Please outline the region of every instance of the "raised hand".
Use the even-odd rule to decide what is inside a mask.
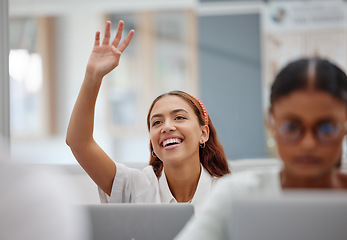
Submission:
[[[124,26],[124,21],[119,21],[116,35],[114,39],[110,45],[111,26],[111,22],[107,20],[104,38],[100,46],[100,31],[96,32],[95,36],[95,40],[93,49],[87,65],[86,73],[98,79],[102,79],[102,78],[116,67],[118,66],[121,54],[126,49],[130,42],[134,34],[134,30],[130,31],[127,36],[122,43],[120,43]]]

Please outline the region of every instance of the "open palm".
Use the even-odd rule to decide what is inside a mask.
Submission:
[[[107,20],[104,38],[100,46],[100,32],[97,32],[95,36],[94,48],[93,48],[87,67],[87,73],[89,73],[102,78],[116,67],[118,66],[121,54],[126,49],[130,42],[134,34],[134,30],[130,31],[127,36],[121,44],[120,42],[122,35],[124,24],[123,20],[119,22],[116,35],[114,39],[110,45],[111,26],[111,22]]]

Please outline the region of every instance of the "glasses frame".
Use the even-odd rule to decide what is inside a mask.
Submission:
[[[331,145],[335,144],[341,140],[341,142],[344,138],[346,134],[347,128],[347,122],[343,123],[345,124],[339,123],[335,124],[336,128],[337,128],[335,132],[336,132],[335,136],[333,138],[329,139],[319,138],[320,134],[318,132],[318,124],[312,127],[308,128],[299,123],[300,127],[300,132],[296,137],[291,139],[286,137],[282,135],[280,129],[281,126],[275,123],[274,117],[270,116],[269,115],[269,120],[268,122],[270,127],[274,129],[274,132],[276,136],[282,143],[289,144],[296,144],[302,140],[303,138],[307,133],[307,131],[310,131],[316,142],[322,145]]]

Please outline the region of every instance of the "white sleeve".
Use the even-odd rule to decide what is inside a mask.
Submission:
[[[80,200],[77,189],[67,180],[64,172],[56,171],[50,168],[34,166],[14,165],[0,165],[0,190],[1,194],[0,201],[0,211],[1,215],[0,220],[0,239],[13,240],[26,240],[30,239],[41,240],[88,240],[91,235],[89,224],[89,215],[82,208],[78,208],[76,205]]]
[[[98,187],[99,195],[100,199],[102,203],[124,203],[147,202],[153,202],[156,194],[155,189],[156,189],[155,184],[159,184],[155,180],[157,179],[151,165],[141,170],[133,168],[130,168],[120,163],[116,163],[116,174],[114,179],[110,197]]]
[[[225,181],[220,181],[216,187],[211,193],[210,197],[206,201],[203,206],[199,215],[194,216],[186,225],[180,233],[176,236],[175,240],[194,240],[227,239],[228,234],[226,224],[227,214],[231,213],[230,212],[230,206],[231,196],[229,187],[229,184],[224,182]]]
[[[281,190],[279,179],[279,168],[275,168],[271,170],[249,171],[241,172],[227,176],[221,178],[218,183],[215,189],[212,191],[210,196],[202,207],[200,214],[190,220],[180,233],[176,236],[175,240],[199,240],[207,240],[211,239],[218,240],[226,240],[231,239],[229,235],[231,234],[227,227],[231,224],[227,222],[233,220],[229,217],[232,212],[232,199],[241,195],[248,196],[255,193],[270,194],[279,194]]]

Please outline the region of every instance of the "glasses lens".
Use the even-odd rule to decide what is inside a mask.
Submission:
[[[293,122],[289,122],[289,121],[281,124],[278,129],[278,134],[280,138],[284,141],[289,142],[294,142],[298,140],[301,136],[302,132],[302,128],[300,124]]]
[[[319,141],[323,142],[324,143],[328,143],[336,141],[339,137],[341,133],[342,127],[341,125],[326,122],[318,125],[316,129],[316,135]]]

